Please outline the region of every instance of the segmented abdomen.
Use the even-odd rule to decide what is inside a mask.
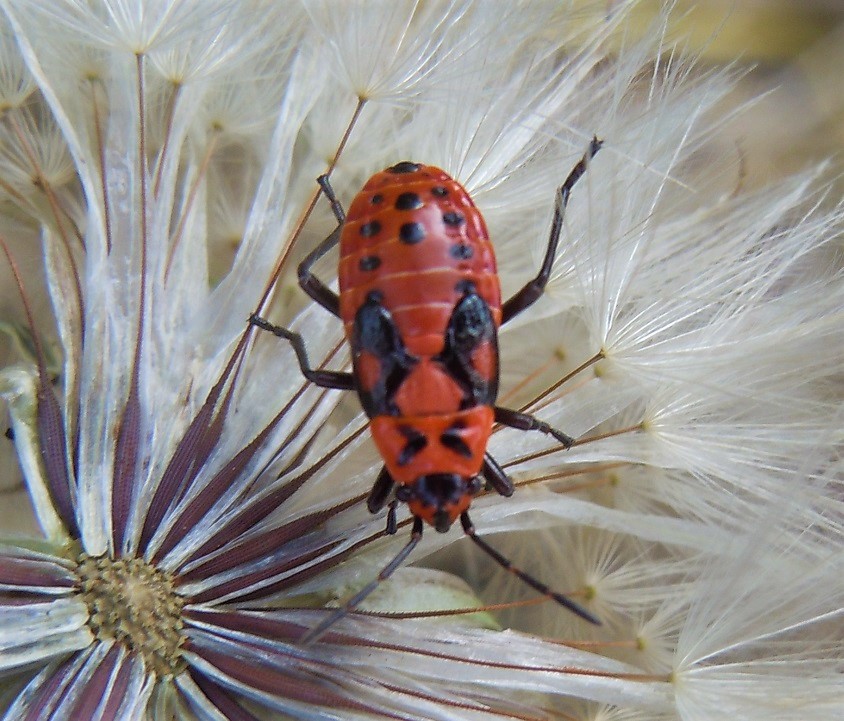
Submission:
[[[487,301],[497,328],[501,317],[501,298],[494,254],[483,218],[464,189],[443,171],[435,167],[404,162],[374,175],[357,195],[351,205],[341,234],[339,274],[341,316],[350,340],[356,312],[372,291],[379,293],[383,305],[390,313],[408,351],[415,356],[433,356],[442,350],[446,326],[457,302],[463,297],[467,283],[473,284],[478,295]]]

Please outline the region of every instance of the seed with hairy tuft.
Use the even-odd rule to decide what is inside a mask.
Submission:
[[[180,649],[183,639],[181,613],[185,599],[174,591],[172,575],[158,569],[139,558],[112,559],[107,557],[92,557],[83,553],[78,558],[77,572],[81,596],[88,608],[89,614],[88,626],[99,640],[115,640],[142,657],[149,668],[159,676],[178,675],[185,668]]]

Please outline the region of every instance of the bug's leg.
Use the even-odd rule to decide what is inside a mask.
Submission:
[[[302,373],[307,379],[316,385],[326,388],[345,390],[352,390],[356,388],[353,373],[325,370],[319,370],[311,368],[302,336],[297,333],[271,323],[253,313],[249,319],[249,323],[289,341],[293,347]]]
[[[303,636],[300,642],[304,645],[309,645],[317,640],[333,625],[352,611],[401,565],[422,538],[423,524],[421,517],[415,517],[410,540],[380,572],[376,578],[371,581],[356,594],[337,609],[319,624]]]
[[[585,172],[589,162],[600,149],[604,142],[593,136],[588,149],[580,161],[576,164],[563,184],[557,191],[555,210],[545,255],[537,276],[526,284],[502,305],[502,324],[507,322],[534,303],[542,294],[550,276],[561,232],[565,209],[573,187]]]
[[[397,525],[396,510],[398,501],[394,499],[388,506],[387,521],[385,531],[386,535],[394,535],[397,531]]]
[[[384,506],[395,484],[386,467],[382,467],[367,499],[367,507],[370,513],[378,513]]]
[[[299,284],[303,291],[321,306],[337,317],[340,316],[339,296],[314,275],[311,271],[312,265],[336,245],[343,226],[339,226],[311,252],[305,258],[298,266],[298,278]]]
[[[385,465],[381,470],[373,486],[367,499],[367,509],[373,514],[379,512],[384,506],[390,494],[395,486],[395,482],[389,473]],[[394,498],[389,504],[388,509],[385,533],[389,535],[394,535],[397,530],[397,521],[396,516],[398,500]]]
[[[561,431],[538,419],[531,415],[507,408],[496,406],[494,408],[494,415],[495,421],[503,425],[525,431],[531,431],[535,430],[547,434],[551,435],[561,443],[568,449],[574,444],[574,439]]]
[[[482,469],[482,473],[484,477],[496,492],[505,497],[511,496],[514,491],[514,486],[512,481],[494,458],[489,453],[485,453]]]
[[[322,175],[316,180],[325,195],[339,224],[335,230],[301,261],[297,269],[299,285],[312,299],[335,316],[339,317],[339,297],[312,273],[311,269],[315,262],[331,250],[339,241],[342,225],[345,219],[345,212],[335,194],[327,175]]]
[[[526,584],[545,596],[551,599],[593,624],[601,625],[600,620],[587,610],[561,593],[553,591],[546,585],[537,579],[513,565],[511,561],[497,551],[484,540],[477,536],[476,531],[466,511],[461,516],[461,521],[465,534],[480,548],[507,571],[515,575]]]
[[[330,183],[329,176],[326,174],[317,177],[317,182],[330,204],[335,217],[341,226],[345,221],[345,212],[334,191]]]

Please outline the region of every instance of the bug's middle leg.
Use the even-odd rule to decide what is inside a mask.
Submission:
[[[336,371],[313,369],[308,359],[303,337],[295,332],[273,324],[254,313],[249,319],[250,324],[272,333],[278,337],[288,340],[293,347],[302,373],[308,380],[320,387],[343,390],[355,390],[355,381],[352,373]]]
[[[504,425],[521,430],[528,431],[536,430],[554,437],[568,449],[573,445],[575,439],[555,428],[531,415],[507,408],[496,406],[494,408],[494,415],[495,421]]]

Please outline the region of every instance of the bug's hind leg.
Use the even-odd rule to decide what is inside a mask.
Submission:
[[[523,582],[543,595],[553,600],[585,620],[595,625],[601,625],[600,620],[586,609],[563,594],[552,590],[548,586],[524,571],[513,565],[511,561],[496,550],[478,535],[466,511],[460,517],[464,532],[477,546],[494,560],[503,568],[516,576]]]
[[[313,369],[308,359],[303,337],[297,333],[271,323],[254,313],[249,319],[250,324],[272,333],[278,337],[288,340],[293,347],[302,373],[308,380],[320,387],[343,390],[352,390],[356,388],[353,373],[325,370]]]
[[[351,612],[377,588],[381,583],[389,578],[410,554],[422,538],[423,530],[423,522],[420,517],[414,518],[410,539],[407,543],[386,566],[384,566],[376,578],[372,580],[339,608],[333,610],[328,617],[301,638],[299,644],[306,646],[315,642],[332,626]]]
[[[557,191],[555,210],[545,256],[537,276],[526,284],[502,305],[502,325],[510,320],[534,303],[542,294],[549,280],[561,232],[565,210],[572,189],[585,172],[589,162],[602,147],[603,142],[594,136],[586,152],[569,174],[562,186]]]
[[[335,316],[339,317],[339,296],[312,273],[312,266],[338,243],[345,218],[345,212],[336,196],[327,175],[322,175],[316,180],[331,206],[332,211],[339,224],[332,233],[302,260],[297,269],[299,285],[312,299]]]

